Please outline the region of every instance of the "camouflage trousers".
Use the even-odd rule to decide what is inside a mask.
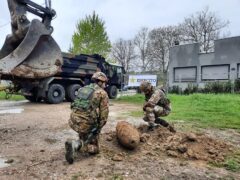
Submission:
[[[90,132],[92,128],[96,121],[96,120],[93,119],[88,113],[79,111],[77,110],[73,110],[71,113],[70,118],[68,123],[71,128],[75,131],[80,134],[86,134]]]
[[[92,129],[92,128],[96,121],[86,113],[84,112],[80,112],[76,110],[73,110],[70,116],[69,122],[68,122],[70,127],[79,134],[79,140],[85,142],[87,139]],[[87,145],[87,151],[92,154],[95,154],[99,152],[99,135],[98,135],[92,139]]]
[[[95,154],[99,153],[100,146],[99,145],[99,135],[95,136],[86,146],[86,149],[88,153],[93,154]],[[80,141],[86,141],[87,139],[89,134],[79,134],[79,137]]]
[[[151,125],[153,125],[155,122],[156,118],[161,117],[163,117],[169,115],[171,111],[164,108],[160,106],[155,106],[154,108],[148,107],[146,108],[145,115],[143,119],[143,120],[147,122]]]

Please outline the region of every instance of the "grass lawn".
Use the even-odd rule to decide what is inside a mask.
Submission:
[[[15,100],[13,101],[25,100],[25,97],[20,95],[14,95],[10,96],[11,97],[7,100]],[[6,99],[5,96],[6,98],[6,93],[4,91],[0,91],[0,100],[6,100]]]
[[[203,94],[181,95],[169,94],[169,98],[171,99],[172,105],[173,110],[171,114],[167,117],[165,119],[173,121],[177,121],[182,120],[186,122],[190,122],[195,123],[203,127],[225,128],[229,128],[240,129],[240,94]],[[115,101],[142,104],[144,103],[144,96],[140,94],[136,94],[138,95],[121,97]],[[133,112],[129,113],[134,116],[142,116],[141,110]]]

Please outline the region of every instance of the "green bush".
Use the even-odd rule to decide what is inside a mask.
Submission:
[[[171,88],[169,90],[170,93],[178,94],[182,94],[182,93],[186,95],[196,93],[212,93],[216,94],[221,93],[231,93],[234,87],[236,92],[240,92],[240,80],[236,80],[234,84],[230,81],[224,82],[217,81],[211,82],[206,82],[204,88],[200,88],[196,85],[192,83],[189,83],[187,87],[182,92],[182,89],[178,86],[174,86]]]
[[[233,83],[232,85],[231,81],[224,82],[216,81],[214,82],[210,82],[206,83],[203,91],[205,93],[216,93],[214,94],[221,93],[230,93],[233,87]]]
[[[232,89],[234,86],[234,84],[230,81],[226,82],[224,84],[224,92],[231,93]]]
[[[184,89],[183,94],[191,94],[199,92],[198,91],[198,86],[191,83],[189,83],[187,87],[186,89],[185,87],[185,91]]]
[[[177,94],[181,94],[182,92],[181,88],[178,86],[175,85],[170,88],[169,89],[169,93]]]
[[[210,92],[213,93],[217,94],[218,93],[222,93],[224,91],[224,87],[223,83],[222,83],[218,81],[210,83]]]
[[[236,92],[240,93],[240,79],[236,79],[234,83],[234,87]]]

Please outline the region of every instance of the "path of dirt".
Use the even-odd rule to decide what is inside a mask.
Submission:
[[[25,109],[22,113],[12,114],[0,114],[0,158],[7,159],[11,166],[0,168],[0,179],[104,179],[189,179],[216,179],[220,178],[231,179],[239,179],[240,175],[226,170],[222,168],[216,168],[208,165],[208,160],[221,161],[227,153],[233,150],[234,142],[239,142],[239,139],[235,139],[231,144],[231,138],[229,141],[215,140],[218,134],[217,132],[209,137],[205,135],[186,132],[170,133],[167,129],[160,127],[152,132],[147,131],[143,124],[139,130],[142,134],[142,141],[137,149],[133,151],[126,150],[119,145],[116,140],[114,130],[118,121],[125,120],[137,126],[144,123],[141,119],[127,116],[127,112],[138,110],[139,106],[111,102],[109,119],[107,124],[102,131],[101,140],[101,151],[99,155],[91,156],[81,153],[73,165],[68,165],[64,158],[64,143],[67,138],[77,138],[77,134],[68,127],[67,122],[70,112],[69,107],[69,103],[63,103],[58,105],[36,104],[26,102],[8,105],[8,103],[0,103],[0,109],[19,108]],[[230,137],[231,133],[238,133],[234,131],[225,132],[226,137]]]

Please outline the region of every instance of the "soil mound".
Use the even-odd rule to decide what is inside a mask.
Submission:
[[[141,138],[142,138],[148,134],[148,138],[147,142],[149,142],[152,144],[157,144],[160,146],[160,150],[164,151],[170,156],[196,160],[213,161],[217,161],[219,162],[224,161],[224,158],[231,149],[231,146],[222,141],[211,138],[201,133],[197,134],[193,133],[181,133],[183,132],[172,133],[166,128],[160,126],[153,130],[155,131],[148,132],[147,128],[146,126],[142,126],[138,128],[142,135]]]
[[[227,154],[232,151],[232,146],[220,140],[213,139],[203,134],[199,133],[188,133],[178,132],[174,133],[170,132],[167,128],[160,126],[156,127],[153,131],[148,130],[148,126],[144,125],[137,128],[140,134],[140,143],[137,149],[133,151],[125,150],[119,146],[117,141],[116,132],[112,132],[107,134],[103,134],[103,137],[106,141],[107,148],[108,150],[108,155],[110,149],[112,157],[120,154],[122,156],[129,154],[133,155],[140,155],[149,154],[157,157],[160,152],[172,157],[185,159],[190,160],[201,160],[209,162],[222,162]],[[104,148],[106,152],[106,148]]]

